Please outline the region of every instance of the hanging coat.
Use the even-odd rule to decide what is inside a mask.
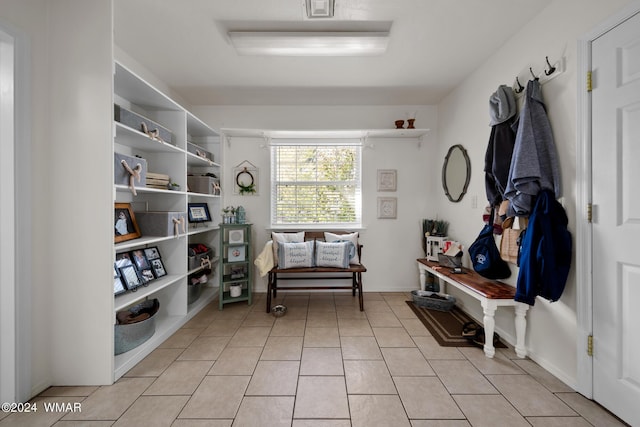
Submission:
[[[557,199],[561,196],[559,162],[550,124],[542,96],[540,82],[536,79],[528,82],[524,103],[519,117],[514,148],[505,195],[510,202],[509,216],[525,216],[531,213],[536,195],[542,190],[551,190]]]
[[[498,206],[504,199],[504,193],[507,185],[511,160],[515,141],[515,133],[512,128],[513,120],[516,114],[516,105],[515,96],[511,87],[502,84],[496,92],[491,95],[489,105],[491,132],[485,158],[485,184],[487,199],[491,206]]]
[[[565,210],[555,198],[553,192],[549,190],[543,190],[538,196],[527,227],[521,242],[519,262],[520,268],[517,281],[515,300],[534,306],[536,296],[540,296],[553,302],[558,300],[563,292],[570,269],[572,252],[572,237],[567,228],[568,220]]]

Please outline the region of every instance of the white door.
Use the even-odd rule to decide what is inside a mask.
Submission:
[[[636,15],[594,40],[592,44],[592,126],[593,274],[593,398],[631,425],[640,426],[640,31],[640,13]]]

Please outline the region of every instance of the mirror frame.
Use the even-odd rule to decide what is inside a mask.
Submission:
[[[470,159],[465,148],[462,145],[458,144],[450,147],[446,155],[442,170],[442,184],[445,194],[450,201],[456,203],[461,201],[467,190],[470,181],[471,171]],[[450,157],[455,149],[459,149],[464,157],[466,164],[466,174],[465,183],[460,195],[456,200],[451,195],[448,188],[446,180],[446,172]]]

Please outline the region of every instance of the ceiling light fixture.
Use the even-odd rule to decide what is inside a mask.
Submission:
[[[386,51],[389,38],[389,32],[283,32],[275,31],[259,32],[233,31],[228,33],[231,41],[238,54],[243,55],[292,56],[367,56],[380,55]]]
[[[316,18],[332,18],[334,15],[334,4],[335,0],[306,0],[306,7],[307,17],[311,19]]]

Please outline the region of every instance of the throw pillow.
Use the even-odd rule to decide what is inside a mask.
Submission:
[[[328,242],[345,241],[349,241],[353,243],[355,250],[352,256],[349,261],[352,264],[359,264],[360,261],[357,250],[358,244],[358,239],[359,235],[358,232],[347,234],[338,234],[327,232],[324,233],[325,241]]]
[[[281,233],[271,232],[273,244],[273,250],[274,264],[278,266],[278,248],[280,243],[295,242],[304,242],[304,232],[286,233]]]
[[[316,241],[316,257],[315,255],[316,266],[321,267],[325,267],[348,268],[350,259],[353,251],[355,251],[355,248],[352,242],[347,241],[341,242],[328,242]]]
[[[314,252],[314,241],[309,241],[308,242],[294,243],[283,243],[279,244],[279,257],[278,267],[282,269],[297,268],[312,267],[314,264],[313,250]]]

